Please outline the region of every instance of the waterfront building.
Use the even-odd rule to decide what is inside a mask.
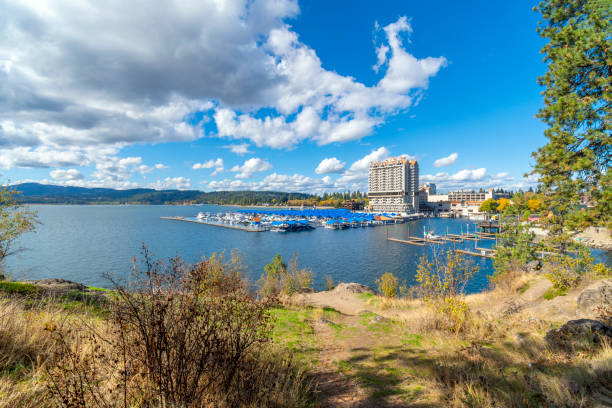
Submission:
[[[371,210],[381,212],[414,213],[419,211],[419,198],[418,194],[419,178],[419,170],[417,160],[409,160],[402,157],[398,157],[371,163],[369,171],[369,187],[368,196]]]
[[[474,191],[459,191],[451,192],[447,195],[450,202],[451,212],[456,216],[481,218],[485,215],[478,210],[483,202],[489,199],[497,200],[501,198],[510,198],[512,193],[502,192],[497,192],[492,188],[487,191],[476,192]]]
[[[350,211],[361,211],[365,208],[363,202],[359,202],[352,200],[344,200],[341,207]]]
[[[436,188],[435,184],[430,184],[428,183],[419,188],[418,194],[419,202],[419,211],[425,213],[430,213],[436,216],[445,215],[449,215],[451,207],[447,194],[436,194]]]

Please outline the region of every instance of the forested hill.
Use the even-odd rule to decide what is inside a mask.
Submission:
[[[158,190],[142,188],[136,189],[119,190],[107,188],[91,188],[50,185],[35,183],[24,183],[15,185],[15,189],[22,192],[22,200],[26,203],[71,204],[94,204],[98,203],[119,204],[167,204],[198,203],[236,205],[282,204],[297,200],[306,200],[314,196],[308,194],[262,191],[231,191],[205,192],[194,190]]]

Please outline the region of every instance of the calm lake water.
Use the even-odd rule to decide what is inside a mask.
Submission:
[[[108,287],[109,283],[102,275],[109,273],[118,277],[126,277],[130,274],[132,257],[139,255],[144,242],[159,259],[180,255],[185,261],[194,262],[215,252],[239,250],[244,260],[245,276],[254,282],[262,275],[264,266],[279,252],[287,261],[297,252],[300,267],[311,268],[315,275],[315,289],[323,289],[326,276],[332,276],[335,282],[356,282],[375,287],[375,279],[385,272],[392,272],[402,280],[412,283],[419,257],[432,249],[386,241],[386,226],[340,230],[330,230],[322,228],[297,233],[250,232],[177,221],[161,220],[160,216],[194,216],[199,212],[222,212],[235,211],[236,207],[208,206],[96,206],[59,205],[55,206],[30,206],[37,210],[41,223],[35,233],[28,233],[22,240],[24,251],[8,259],[7,272],[15,279],[40,279],[49,277],[62,278],[94,286]],[[403,238],[409,235],[422,236],[424,225],[441,235],[445,232],[458,233],[469,223],[472,232],[474,223],[461,219],[427,219],[389,226],[389,236]],[[488,286],[487,276],[493,272],[491,259],[472,258],[481,269],[468,289],[471,293]],[[608,254],[595,250],[596,258],[610,262]],[[472,249],[475,243],[469,242],[464,246]]]

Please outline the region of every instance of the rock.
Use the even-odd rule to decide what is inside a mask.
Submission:
[[[325,325],[333,324],[333,322],[327,319],[323,318],[319,318],[317,321],[317,323],[322,324],[327,324]]]
[[[601,344],[602,340],[612,341],[612,327],[609,326],[599,321],[590,319],[570,320],[561,327],[548,331],[545,337],[546,341],[551,345],[565,349],[569,351],[579,348],[589,348],[593,345],[597,345]]]
[[[531,273],[535,273],[541,269],[542,265],[540,260],[534,260],[526,263],[522,268],[525,272]]]
[[[342,293],[353,293],[357,294],[362,293],[366,293],[375,294],[375,291],[368,286],[356,283],[339,283],[333,290],[333,292]]]
[[[522,304],[515,300],[510,300],[504,304],[504,308],[502,312],[502,315],[507,316],[518,313],[522,310],[523,306]]]
[[[370,322],[372,324],[374,324],[386,321],[387,319],[385,317],[378,315],[377,315],[373,317]]]
[[[46,289],[62,291],[76,290],[83,291],[88,289],[85,285],[75,282],[67,280],[54,278],[50,278],[46,279],[26,282],[45,288]]]
[[[581,292],[577,299],[577,308],[579,312],[588,315],[594,314],[594,310],[599,306],[606,308],[610,308],[612,305],[612,280],[607,279],[597,282]]]

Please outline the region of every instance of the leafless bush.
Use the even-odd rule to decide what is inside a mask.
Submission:
[[[194,265],[186,265],[177,257],[166,263],[153,260],[149,252],[143,248],[144,270],[134,267],[133,278],[124,285],[113,280],[115,297],[110,304],[110,329],[106,332],[89,330],[80,343],[66,343],[62,332],[55,335],[61,345],[58,363],[49,373],[54,382],[50,390],[60,405],[68,407],[77,406],[121,407],[136,406],[150,407],[251,406],[275,406],[278,400],[294,394],[293,405],[300,405],[299,399],[305,397],[303,377],[297,367],[272,356],[268,343],[270,327],[266,301],[255,299],[240,277],[240,261],[234,255],[228,263],[220,256],[213,256]]]

